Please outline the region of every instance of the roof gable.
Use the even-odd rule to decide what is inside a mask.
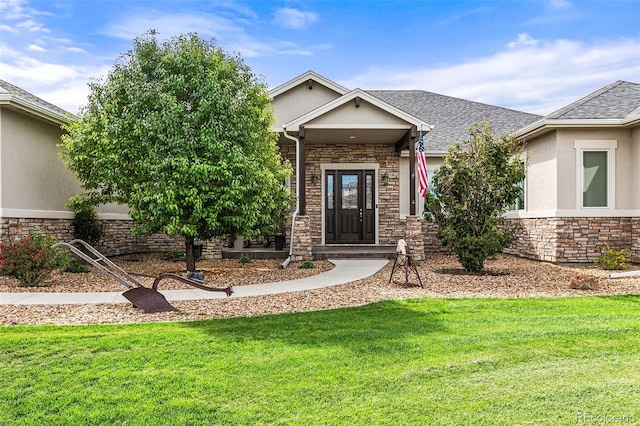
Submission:
[[[315,120],[321,126],[347,126],[352,128],[356,128],[364,126],[371,128],[375,123],[368,122],[366,118],[360,120],[354,119],[352,115],[346,122],[344,115],[339,113],[345,111],[344,105],[350,102],[354,102],[355,109],[358,109],[361,103],[366,103],[368,111],[378,110],[377,118],[384,116],[386,119],[382,122],[377,123],[382,127],[407,127],[413,125],[419,126],[424,123],[418,118],[360,89],[356,89],[304,115],[286,123],[286,127],[296,131],[300,125],[312,125]],[[337,118],[338,113],[344,117],[340,119]]]
[[[290,121],[318,108],[340,97],[345,93],[341,87],[338,92],[333,84],[326,84],[327,80],[318,76],[314,73],[308,72],[275,89],[278,94],[272,98],[272,104],[275,120],[274,127],[274,131],[281,131],[283,125]],[[320,79],[322,83],[318,82]]]
[[[269,93],[272,98],[275,98],[288,91],[302,84],[308,85],[309,89],[313,88],[315,84],[319,84],[324,87],[334,92],[338,95],[343,95],[349,91],[349,90],[342,86],[310,70],[270,90]]]
[[[618,81],[594,92],[579,100],[568,105],[533,123],[518,130],[514,135],[519,138],[530,137],[544,133],[555,128],[580,127],[624,127],[637,126],[640,122],[640,84],[623,81]]]
[[[550,114],[545,118],[556,119],[623,119],[636,111],[640,108],[640,84],[623,81],[618,81],[596,91],[577,101]]]

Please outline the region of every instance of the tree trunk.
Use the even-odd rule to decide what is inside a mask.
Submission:
[[[196,270],[194,252],[194,237],[185,237],[185,252],[187,272],[195,272]]]

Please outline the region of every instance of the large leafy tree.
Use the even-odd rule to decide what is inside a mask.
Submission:
[[[469,131],[469,139],[451,147],[444,159],[444,164],[432,178],[431,193],[427,193],[425,217],[434,220],[438,225],[437,237],[443,245],[450,247],[465,270],[475,272],[482,270],[486,259],[495,255],[513,242],[516,236],[516,226],[504,220],[504,213],[518,198],[523,190],[520,184],[525,178],[525,165],[521,157],[522,146],[507,133],[501,136],[496,135],[487,123],[483,122],[474,125]]]
[[[93,205],[113,202],[128,205],[131,217],[137,222],[134,231],[145,234],[161,231],[186,237],[187,271],[194,271],[193,244],[195,238],[206,239],[227,234],[255,236],[273,233],[275,214],[290,206],[291,196],[282,183],[290,173],[290,166],[281,160],[272,128],[274,120],[266,85],[255,76],[239,57],[230,55],[210,41],[203,40],[194,34],[176,36],[160,43],[154,30],[135,39],[131,50],[119,57],[105,79],[90,84],[91,93],[77,120],[68,125],[62,143],[64,160],[81,181],[84,191],[71,201],[76,204]]]

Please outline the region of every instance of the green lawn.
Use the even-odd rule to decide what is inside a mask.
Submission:
[[[318,312],[185,323],[167,323],[112,326],[68,326],[0,327],[0,424],[128,424],[132,425],[275,424],[423,425],[608,424],[640,424],[640,296],[610,297],[515,299],[420,299],[379,303],[363,307]]]

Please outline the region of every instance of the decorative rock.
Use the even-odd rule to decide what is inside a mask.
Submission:
[[[570,286],[572,289],[587,290],[594,290],[597,283],[596,278],[582,273],[572,277],[570,280]]]

